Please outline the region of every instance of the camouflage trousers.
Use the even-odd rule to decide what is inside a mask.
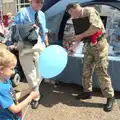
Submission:
[[[95,71],[99,79],[100,88],[101,88],[103,95],[107,98],[113,97],[114,95],[114,91],[112,87],[111,80],[111,79],[107,72],[108,66],[108,44],[106,38],[102,38],[97,44],[98,45],[92,46],[89,44],[86,45],[86,50],[84,58],[83,73],[82,77],[83,81],[82,80],[83,84],[83,87],[85,92],[91,92],[92,90],[92,75],[95,69]]]

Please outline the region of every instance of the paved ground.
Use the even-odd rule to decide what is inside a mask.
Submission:
[[[104,112],[103,109],[102,109],[106,101],[105,97],[104,99],[99,89],[95,89],[93,94],[93,98],[90,100],[79,101],[75,100],[75,95],[79,93],[80,90],[81,92],[81,88],[75,85],[65,84],[59,83],[61,84],[54,85],[46,83],[42,83],[40,90],[43,94],[44,96],[38,109],[34,110],[30,108],[32,107],[29,105],[23,110],[23,116],[25,113],[24,120],[120,120],[120,97],[119,93],[116,93],[116,102],[115,102],[113,111],[108,113]],[[25,83],[22,83],[15,89],[20,90],[24,89],[29,86]]]

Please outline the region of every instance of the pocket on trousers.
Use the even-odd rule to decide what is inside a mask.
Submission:
[[[102,50],[106,48],[108,48],[108,44],[106,39],[104,38],[98,42],[96,46],[97,46],[97,49]]]

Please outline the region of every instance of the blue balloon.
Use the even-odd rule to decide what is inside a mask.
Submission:
[[[68,56],[66,50],[62,47],[58,45],[52,45],[50,46],[49,46],[43,50],[44,51],[40,54],[39,59],[39,68],[40,76],[44,78],[50,78],[54,77],[58,75],[63,71],[67,64],[68,58]]]

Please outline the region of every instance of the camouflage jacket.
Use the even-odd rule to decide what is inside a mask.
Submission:
[[[102,30],[103,35],[105,33],[105,29],[102,21],[99,14],[95,8],[91,7],[83,7],[82,10],[82,16],[81,14],[80,18],[87,17],[89,18],[89,20],[91,27],[100,29],[101,30]],[[83,38],[84,42],[86,42],[90,41],[90,37],[85,38],[84,39]]]

